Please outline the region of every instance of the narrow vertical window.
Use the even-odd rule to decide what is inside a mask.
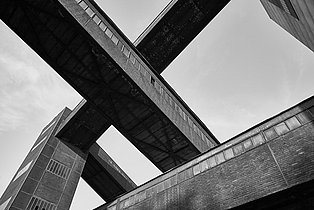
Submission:
[[[150,81],[153,86],[155,84],[155,80],[152,76]]]

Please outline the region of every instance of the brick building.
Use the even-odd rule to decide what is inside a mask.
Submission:
[[[0,200],[0,210],[40,210],[68,210],[80,176],[87,180],[87,183],[108,203],[96,209],[209,209],[309,209],[313,208],[313,190],[314,166],[313,162],[314,114],[314,98],[312,97],[242,133],[221,145],[210,131],[163,78],[159,75],[172,61],[229,1],[228,0],[212,1],[211,5],[203,1],[172,1],[154,22],[133,45],[93,0],[17,1],[5,0],[0,3],[0,18],[48,63],[63,78],[85,98],[74,110],[64,109],[42,132],[3,195]],[[114,126],[164,173],[160,176],[138,187],[130,179],[96,143],[97,139],[110,125]],[[312,23],[313,5],[310,1],[262,0],[263,4],[273,19],[277,18],[281,25],[312,50]]]

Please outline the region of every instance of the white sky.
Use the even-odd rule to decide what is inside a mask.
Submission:
[[[258,0],[234,0],[222,11],[165,71],[162,75],[179,94],[219,140],[222,142],[266,119],[288,108],[314,94],[314,86],[312,80],[314,73],[312,69],[314,65],[313,53],[290,35],[270,20]],[[58,113],[66,106],[72,109],[82,98],[38,56],[16,36],[13,32],[0,22],[0,168],[0,194],[2,194],[39,134],[42,128]],[[167,4],[169,0],[95,0],[133,42],[139,35]],[[127,173],[138,185],[143,183],[161,173],[129,144],[114,128],[110,128],[101,138],[98,142]],[[73,210],[91,209],[103,203],[99,197],[81,180],[71,208]]]

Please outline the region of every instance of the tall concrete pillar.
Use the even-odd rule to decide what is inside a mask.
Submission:
[[[55,117],[42,131],[35,143],[10,183],[0,200],[0,210],[69,210],[71,202],[86,161],[87,155],[82,152],[71,145],[67,145],[55,137],[55,133],[64,120],[71,112],[67,107],[62,112]]]

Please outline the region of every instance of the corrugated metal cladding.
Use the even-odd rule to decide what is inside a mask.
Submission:
[[[314,52],[314,0],[261,0],[261,2],[268,14],[270,18],[278,24],[288,32]]]

